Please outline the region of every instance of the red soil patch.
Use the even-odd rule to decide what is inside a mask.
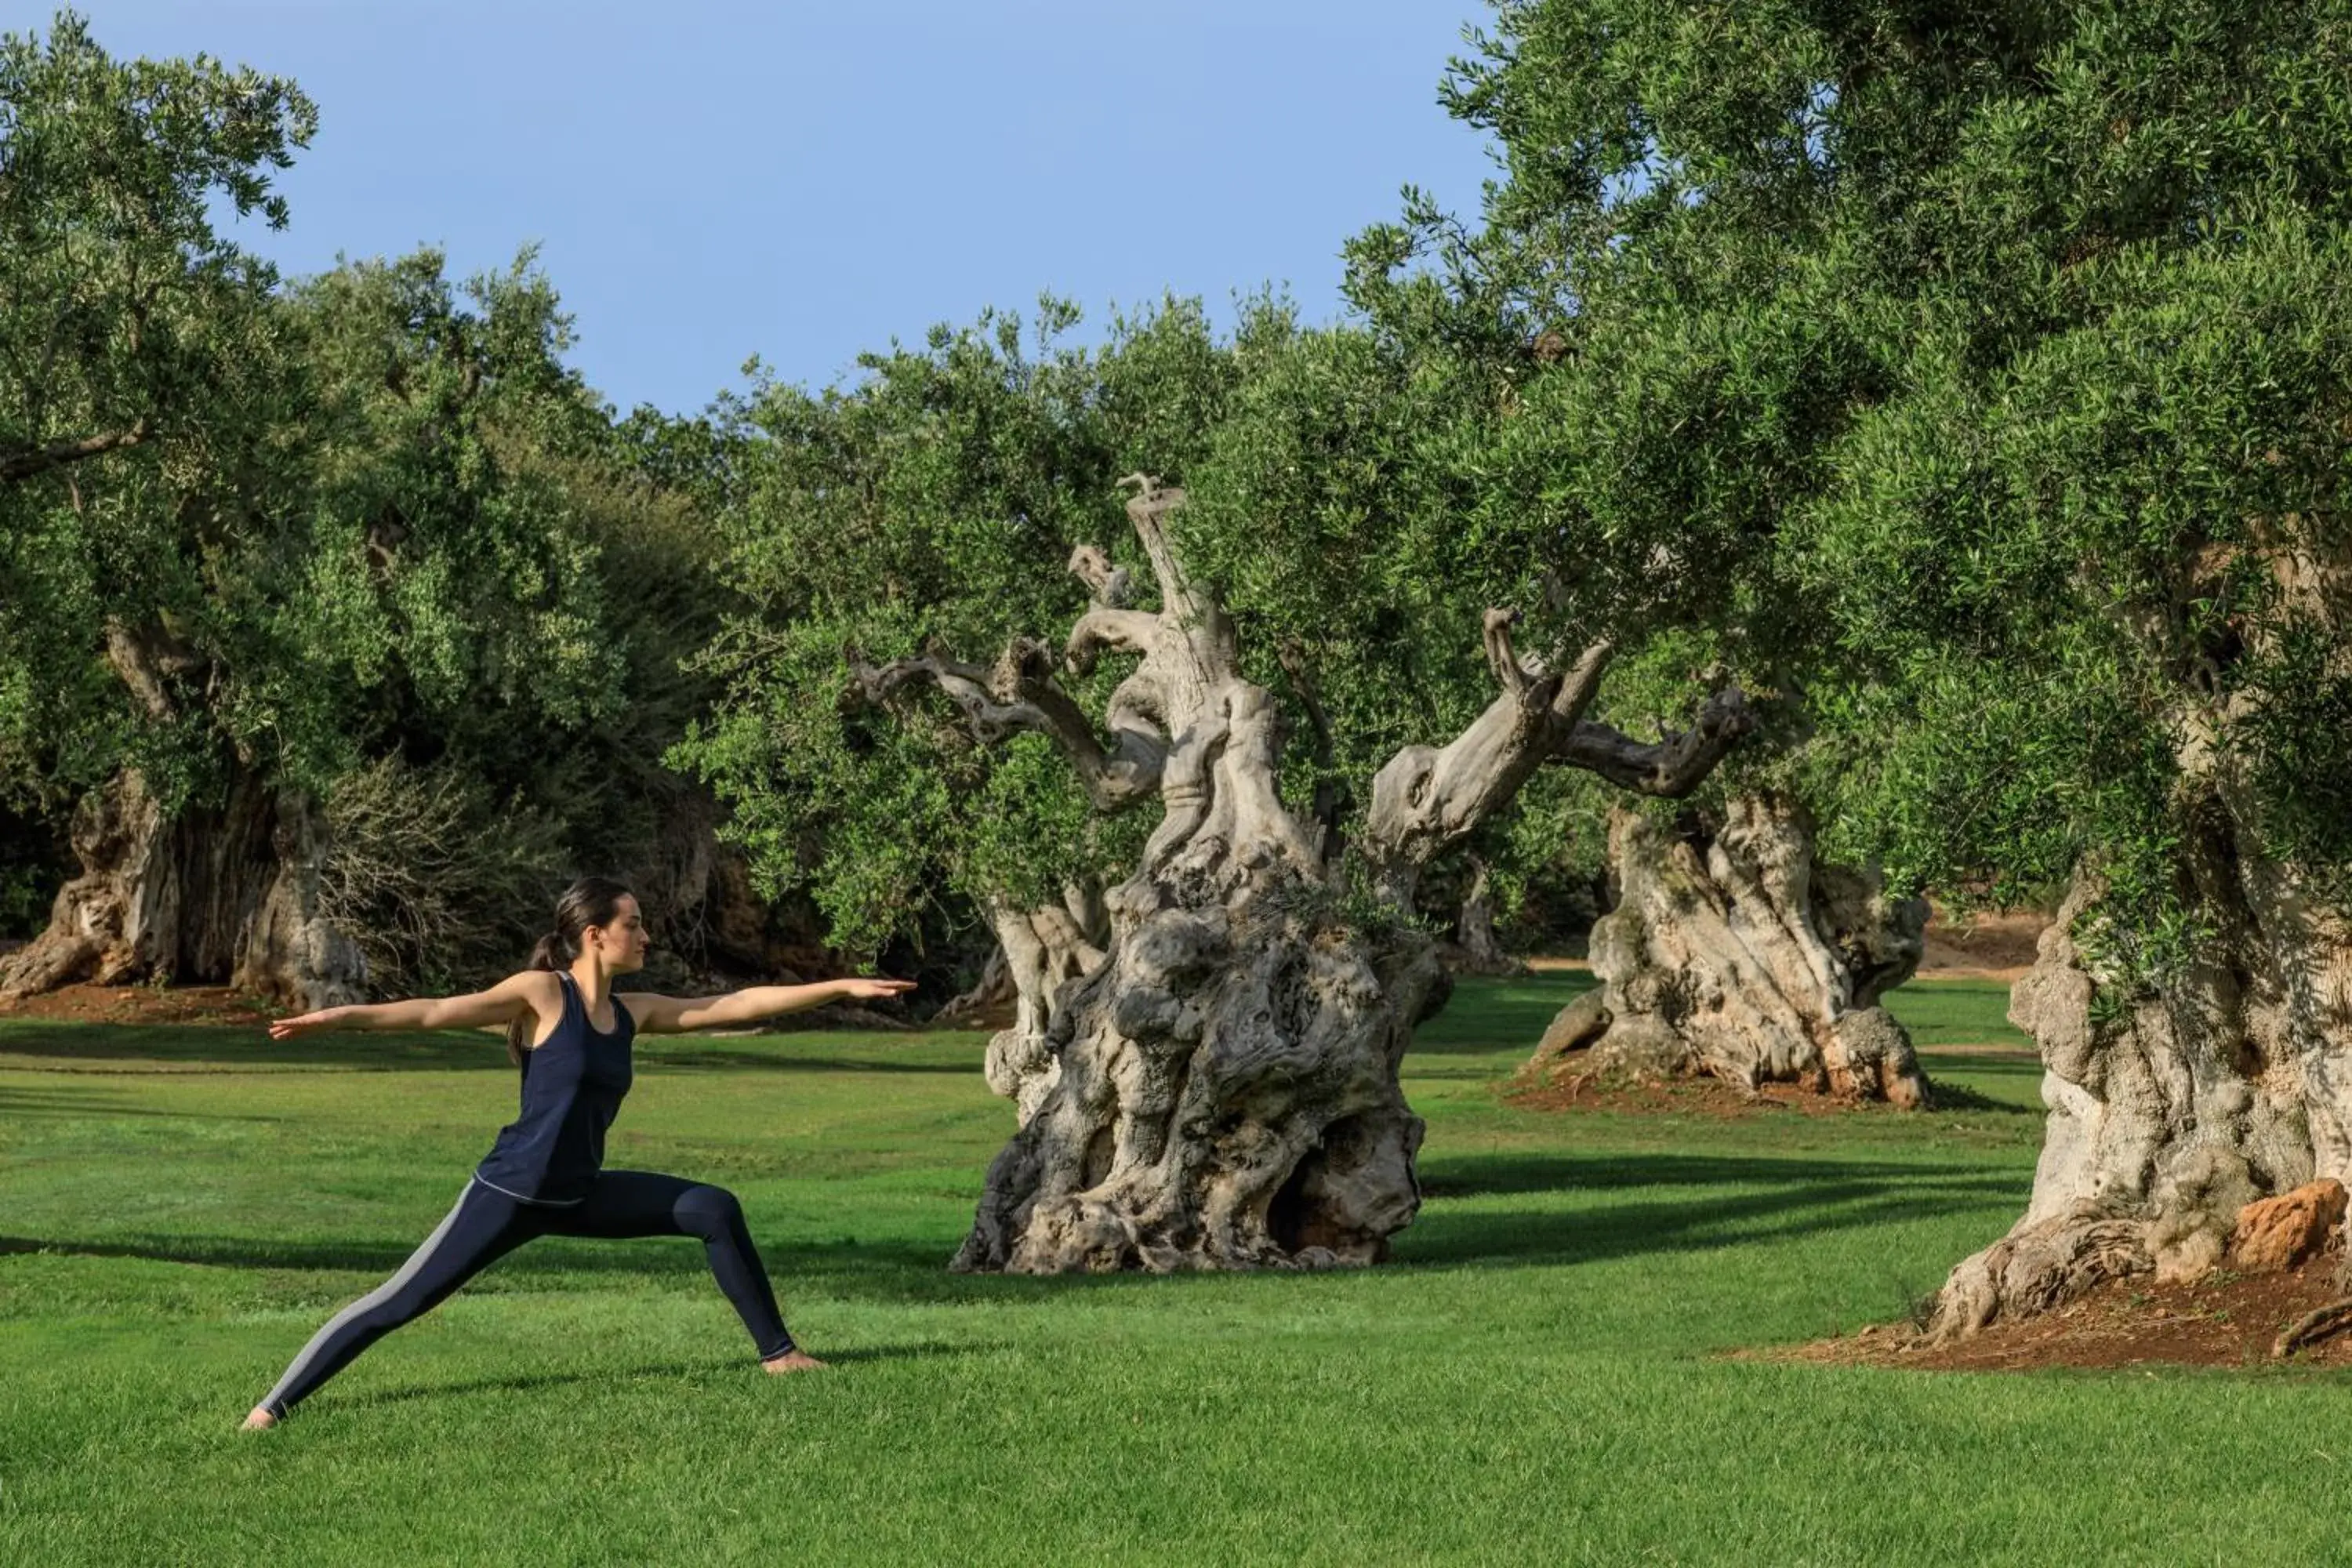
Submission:
[[[2052,916],[2032,911],[1985,912],[1958,918],[1931,904],[1931,917],[1925,932],[1925,952],[1917,974],[1934,978],[1975,978],[2012,981],[2021,976],[2035,961],[2040,935],[2051,925]]]
[[[2147,1278],[2113,1279],[2060,1308],[2026,1319],[1997,1321],[1970,1338],[1939,1345],[1927,1344],[1906,1325],[1882,1326],[1784,1350],[1746,1352],[1748,1359],[1945,1371],[2028,1371],[2054,1367],[2105,1369],[2168,1365],[2243,1368],[2256,1365],[2352,1366],[2352,1335],[2340,1335],[2274,1362],[2270,1352],[2281,1331],[2320,1307],[2352,1297],[2352,1289],[2339,1278],[2340,1258],[2331,1253],[2288,1272],[2243,1277],[2224,1269],[2194,1282],[2158,1285]]]
[[[10,1003],[0,1003],[0,1018],[30,1018],[86,1024],[258,1026],[287,1010],[225,986],[154,987],[73,984]]]
[[[1880,1113],[1912,1114],[1884,1102],[1843,1100],[1790,1083],[1767,1083],[1752,1093],[1728,1081],[1705,1077],[1664,1080],[1630,1081],[1580,1076],[1563,1071],[1533,1079],[1523,1073],[1504,1089],[1505,1102],[1519,1108],[1542,1111],[1598,1110],[1632,1114],[1684,1113],[1722,1120],[1792,1112],[1811,1117]]]

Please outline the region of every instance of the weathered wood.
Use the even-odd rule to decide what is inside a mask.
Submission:
[[[2062,1301],[2091,1279],[2063,1262],[2093,1233],[2108,1237],[2107,1250],[2165,1279],[2192,1279],[2221,1265],[2242,1211],[2256,1200],[2352,1171],[2352,932],[2343,919],[2314,900],[2289,870],[2258,853],[2236,814],[2216,805],[2183,848],[2182,871],[2211,924],[2191,963],[2158,980],[2126,984],[2098,955],[2098,941],[2110,930],[2100,878],[2080,871],[2028,974],[2013,987],[2010,1019],[2034,1037],[2043,1060],[2047,1129],[2029,1209],[2004,1239],[1956,1266],[1938,1297],[1930,1330],[1948,1338]]]
[[[1632,812],[1618,812],[1611,824],[1610,855],[1619,903],[1593,927],[1590,949],[1609,1024],[1588,1052],[1581,1071],[1641,1079],[1705,1072],[1751,1089],[1767,1081],[1796,1082],[1833,1095],[1923,1107],[1930,1091],[1906,1033],[1877,1002],[1884,991],[1909,977],[1921,957],[1927,909],[1923,900],[1887,898],[1876,874],[1818,864],[1811,824],[1802,807],[1780,796],[1734,796],[1712,832],[1672,833]]]
[[[1416,1023],[1446,994],[1436,943],[1412,916],[1411,891],[1425,864],[1508,800],[1528,771],[1570,745],[1607,658],[1601,644],[1558,678],[1516,658],[1502,611],[1487,616],[1487,647],[1506,695],[1455,742],[1391,764],[1366,830],[1339,855],[1334,795],[1296,814],[1278,795],[1282,716],[1272,694],[1243,675],[1232,621],[1214,595],[1187,577],[1166,525],[1182,496],[1139,476],[1127,510],[1160,590],[1156,613],[1129,607],[1130,585],[1099,549],[1080,548],[1069,562],[1093,599],[1066,638],[1059,665],[1081,672],[1111,657],[1136,660],[1108,702],[1101,735],[1055,683],[1057,671],[1038,643],[1017,642],[992,670],[961,664],[940,649],[880,666],[854,660],[852,699],[888,705],[935,690],[984,743],[1018,730],[1044,734],[1066,754],[1104,811],[1157,799],[1164,811],[1131,876],[1104,892],[1098,910],[991,910],[1019,994],[1015,1023],[991,1042],[989,1081],[1018,1106],[1018,1130],[993,1163],[956,1268],[1033,1271],[1326,1266],[1374,1261],[1419,1207],[1414,1163],[1423,1126],[1403,1100],[1397,1070]],[[1735,694],[1713,706],[1700,742],[1670,736],[1644,750],[1652,781],[1682,784],[1694,756],[1731,742],[1746,723]],[[1367,868],[1390,900],[1389,920],[1345,916],[1339,885]],[[1302,660],[1286,668],[1313,727],[1327,722]],[[1622,762],[1608,733],[1582,743]]]
[[[1496,931],[1489,869],[1482,859],[1473,859],[1473,879],[1463,898],[1456,919],[1453,942],[1444,952],[1445,965],[1454,973],[1495,976],[1519,976],[1528,973],[1528,965],[1504,950]]]

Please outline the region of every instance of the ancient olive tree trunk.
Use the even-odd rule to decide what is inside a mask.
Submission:
[[[167,816],[139,773],[128,771],[83,799],[76,812],[70,838],[83,870],[58,893],[47,929],[0,967],[0,999],[12,999],[80,980],[113,984],[158,977],[187,982],[225,982],[303,1010],[360,1000],[365,967],[355,946],[317,915],[317,880],[323,830],[310,802],[247,776],[237,779],[222,805]]]
[[[1072,885],[1062,906],[1024,910],[1005,900],[991,900],[990,920],[998,938],[1000,957],[1013,994],[1014,1019],[992,1037],[985,1058],[986,1079],[993,1091],[1015,1101],[1020,1122],[1025,1125],[1059,1077],[1059,1058],[1050,1046],[1050,1030],[1066,986],[1096,972],[1103,964],[1110,919],[1098,890]]]
[[[226,983],[304,1010],[360,1000],[366,967],[357,946],[319,916],[319,872],[327,831],[312,801],[278,789],[242,764],[235,766],[223,800],[169,816],[138,771],[127,769],[79,803],[69,836],[82,872],[60,889],[45,932],[0,966],[0,999],[12,999],[81,980],[110,984],[152,978]],[[159,722],[176,715],[178,687],[207,673],[205,661],[158,620],[139,626],[113,626],[109,629],[107,662],[132,697]]]
[[[1473,879],[1463,899],[1456,920],[1454,942],[1444,955],[1448,967],[1455,973],[1486,975],[1524,975],[1528,966],[1504,950],[1494,925],[1494,904],[1489,869],[1484,860],[1473,859]]]
[[[1752,1089],[1766,1081],[1795,1082],[1843,1098],[1889,1100],[1909,1108],[1926,1105],[1929,1089],[1906,1033],[1877,1002],[1884,992],[1909,978],[1920,960],[1927,907],[1923,900],[1887,898],[1877,874],[1823,865],[1815,860],[1813,826],[1801,805],[1781,797],[1735,796],[1714,831],[1669,832],[1628,811],[1613,816],[1609,853],[1619,901],[1593,928],[1589,952],[1602,989],[1597,1009],[1588,1003],[1586,1034],[1595,1037],[1584,1071],[1648,1078],[1705,1073]]]
[[[1414,1026],[1446,983],[1431,937],[1405,915],[1421,868],[1472,829],[1544,760],[1569,760],[1661,793],[1689,789],[1748,726],[1737,693],[1718,694],[1695,733],[1647,746],[1580,718],[1607,659],[1604,647],[1559,675],[1510,651],[1507,616],[1489,616],[1487,642],[1505,695],[1450,746],[1409,748],[1380,773],[1370,819],[1350,847],[1400,918],[1351,921],[1333,895],[1345,870],[1328,852],[1338,836],[1278,796],[1280,715],[1271,693],[1242,676],[1232,618],[1182,571],[1164,525],[1182,496],[1142,479],[1128,510],[1160,591],[1157,612],[1128,607],[1125,575],[1092,547],[1071,558],[1093,599],[1060,652],[1017,640],[992,668],[959,663],[937,648],[878,667],[853,661],[857,695],[878,705],[932,691],[952,702],[983,742],[1024,730],[1046,735],[1069,757],[1100,810],[1159,801],[1164,814],[1131,878],[1106,892],[1099,958],[1047,948],[1038,973],[1074,965],[1083,972],[1044,997],[1042,1036],[1010,1031],[991,1052],[992,1081],[1022,1103],[1020,1127],[993,1163],[957,1268],[1042,1271],[1326,1265],[1375,1260],[1419,1206],[1413,1163],[1423,1128],[1402,1097],[1397,1069]],[[1085,670],[1108,653],[1138,661],[1108,701],[1103,735],[1054,679],[1058,665]]]
[[[2222,1263],[2242,1207],[2321,1177],[2352,1177],[2352,931],[2340,915],[2315,904],[2289,871],[2259,855],[2239,825],[2240,815],[2214,799],[2186,847],[2182,868],[2210,931],[2192,964],[2156,984],[2127,984],[2096,956],[2106,925],[2100,879],[2080,872],[2028,975],[2013,987],[2011,1020],[2035,1037],[2044,1066],[2045,1138],[2029,1209],[2006,1237],[1957,1266],[1937,1299],[1930,1331],[1943,1337],[1969,1333],[1998,1318],[2042,1310],[2108,1278],[2150,1272],[2161,1279],[2189,1278]]]

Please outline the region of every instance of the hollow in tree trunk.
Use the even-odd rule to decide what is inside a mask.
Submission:
[[[961,663],[936,648],[878,667],[853,658],[856,696],[885,706],[930,692],[953,703],[982,742],[1024,731],[1046,734],[1069,758],[1100,810],[1159,801],[1164,814],[1132,876],[1105,894],[1101,956],[1046,999],[1043,1031],[991,1049],[992,1079],[1024,1103],[1019,1129],[993,1163],[957,1268],[1035,1271],[1323,1266],[1375,1260],[1419,1206],[1413,1162],[1423,1131],[1397,1081],[1412,1029],[1447,984],[1432,939],[1410,915],[1412,889],[1431,858],[1459,842],[1542,762],[1563,761],[1660,794],[1686,792],[1748,726],[1738,692],[1717,693],[1693,731],[1645,745],[1581,717],[1608,659],[1603,644],[1559,674],[1511,649],[1508,615],[1490,613],[1486,643],[1504,694],[1453,743],[1408,748],[1381,771],[1351,869],[1328,856],[1338,838],[1311,807],[1295,813],[1277,795],[1279,713],[1271,693],[1242,676],[1233,624],[1219,602],[1183,574],[1163,524],[1182,497],[1141,477],[1129,511],[1161,592],[1156,613],[1126,606],[1126,577],[1090,546],[1071,558],[1094,600],[1058,656],[1034,641],[1017,640],[992,668]],[[1054,679],[1058,665],[1085,669],[1107,652],[1139,660],[1108,700],[1102,734]],[[1391,917],[1367,921],[1342,911],[1342,877],[1357,877],[1385,893]]]
[[[2147,1273],[2163,1279],[2193,1278],[2221,1263],[2242,1206],[2320,1177],[2352,1178],[2352,926],[2313,900],[2290,871],[2260,855],[2241,826],[2243,815],[2213,796],[2184,844],[2180,868],[2210,932],[2189,965],[2156,984],[2127,984],[2096,956],[2110,926],[2099,877],[2080,871],[2028,974],[2012,988],[2011,1020],[2035,1037],[2044,1066],[2045,1138],[2028,1210],[2004,1238],[1957,1266],[1936,1300],[1929,1332],[1943,1338],[1968,1334],[1998,1319],[2041,1311],[2110,1278]]]
[[[1775,795],[1734,796],[1715,829],[1670,832],[1629,811],[1613,814],[1610,836],[1611,873],[1621,889],[1618,903],[1592,929],[1590,952],[1603,993],[1586,1026],[1597,1037],[1580,1070],[1639,1078],[1705,1073],[1752,1089],[1768,1081],[1792,1082],[1837,1096],[1924,1107],[1929,1089],[1907,1034],[1878,1002],[1884,992],[1911,977],[1921,957],[1927,907],[1923,900],[1889,898],[1877,873],[1822,865],[1815,859],[1813,825],[1801,805]]]

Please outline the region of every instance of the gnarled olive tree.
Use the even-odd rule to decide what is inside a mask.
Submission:
[[[1046,736],[1068,760],[1097,809],[1113,812],[1153,801],[1163,812],[1130,876],[1105,894],[1108,943],[1098,962],[1058,994],[1039,1051],[1013,1068],[1023,1124],[996,1162],[958,1267],[1034,1272],[1372,1261],[1419,1206],[1412,1163],[1423,1126],[1403,1101],[1396,1073],[1413,1027],[1442,982],[1433,938],[1406,920],[1419,873],[1548,763],[1579,766],[1647,794],[1679,795],[1694,786],[1748,727],[1737,690],[1717,692],[1688,733],[1645,745],[1586,717],[1612,651],[1601,642],[1557,671],[1515,650],[1507,612],[1487,613],[1486,651],[1501,695],[1447,744],[1406,746],[1377,773],[1365,821],[1342,855],[1281,794],[1281,706],[1244,671],[1234,620],[1217,596],[1187,575],[1166,525],[1183,495],[1143,479],[1127,510],[1158,589],[1157,609],[1136,608],[1103,552],[1081,547],[1071,559],[1091,598],[1060,648],[1016,638],[991,666],[960,662],[942,649],[855,668],[859,698],[886,706],[918,689],[946,700],[984,743],[1019,731]],[[1110,657],[1136,661],[1108,695],[1099,726],[1056,680]],[[1351,912],[1345,894],[1353,875],[1377,892],[1374,910]]]
[[[846,948],[861,949],[950,889],[992,916],[1033,989],[990,1048],[991,1082],[1017,1100],[1020,1128],[994,1166],[961,1265],[991,1268],[1229,1267],[1375,1258],[1418,1203],[1412,1162],[1419,1127],[1398,1090],[1398,1058],[1446,984],[1416,895],[1440,858],[1469,849],[1548,763],[1617,789],[1675,795],[1696,787],[1753,722],[1734,667],[1672,634],[1721,592],[1719,574],[1658,555],[1684,526],[1667,504],[1626,527],[1491,482],[1519,395],[1509,375],[1426,358],[1370,332],[1301,330],[1283,307],[1260,301],[1223,340],[1187,304],[1118,324],[1099,352],[1058,345],[1070,314],[1048,303],[1040,353],[1006,318],[868,361],[860,383],[824,393],[761,388],[745,502],[729,514],[734,580],[750,605],[713,658],[732,671],[729,700],[685,750],[734,806],[737,832],[772,886],[808,885]],[[1573,531],[1591,544],[1574,578],[1544,568],[1536,544]],[[1062,919],[1071,885],[1102,888],[1100,915]],[[1146,481],[1119,514],[1118,479],[1151,461],[1171,482]],[[1513,460],[1532,483],[1542,456]]]
[[[1788,796],[1755,793],[1729,797],[1716,821],[1694,820],[1688,831],[1670,831],[1633,812],[1612,815],[1609,861],[1619,900],[1592,928],[1589,953],[1601,988],[1597,1005],[1583,1003],[1574,1042],[1547,1035],[1547,1056],[1572,1044],[1589,1047],[1576,1069],[1584,1075],[1647,1078],[1704,1073],[1751,1089],[1767,1081],[1792,1082],[1846,1100],[1885,1100],[1910,1109],[1927,1105],[1930,1090],[1906,1032],[1877,999],[1916,970],[1928,911],[1924,899],[1889,897],[1878,874],[1820,863],[1810,814]]]
[[[1592,431],[1593,492],[1769,496],[1780,613],[1759,620],[1799,680],[1811,732],[1790,771],[1835,858],[1879,857],[1894,880],[2001,900],[2072,888],[2012,1011],[2042,1048],[2049,1131],[2030,1206],[2010,1234],[1956,1268],[1935,1310],[1937,1331],[1962,1333],[2120,1273],[2192,1273],[2216,1261],[2241,1204],[2347,1166],[2345,1090],[2352,1037],[2345,913],[2352,908],[2352,544],[2343,487],[2352,410],[2352,201],[2338,173],[2352,160],[2352,55],[2344,8],[2207,0],[2091,8],[2001,3],[1927,13],[1897,5],[1696,10],[1634,0],[1548,0],[1511,7],[1446,89],[1454,110],[1500,136],[1509,172],[1471,235],[1422,212],[1355,247],[1369,308],[1476,355],[1554,360],[1654,414]],[[1416,243],[1442,265],[1400,275]]]
[[[451,981],[512,964],[573,867],[638,874],[666,945],[708,946],[677,914],[712,893],[712,803],[656,761],[702,689],[678,674],[723,601],[698,528],[599,401],[561,361],[570,337],[553,290],[524,264],[464,290],[430,252],[282,286],[273,270],[215,231],[215,207],[286,217],[268,181],[308,139],[311,110],[290,83],[210,62],[117,60],[62,15],[47,37],[0,37],[0,798],[14,816],[69,823],[79,874],[64,882],[43,931],[0,967],[0,998],[81,979],[231,982],[299,1008],[356,997],[362,986]],[[637,448],[683,443],[680,429],[633,422]]]

